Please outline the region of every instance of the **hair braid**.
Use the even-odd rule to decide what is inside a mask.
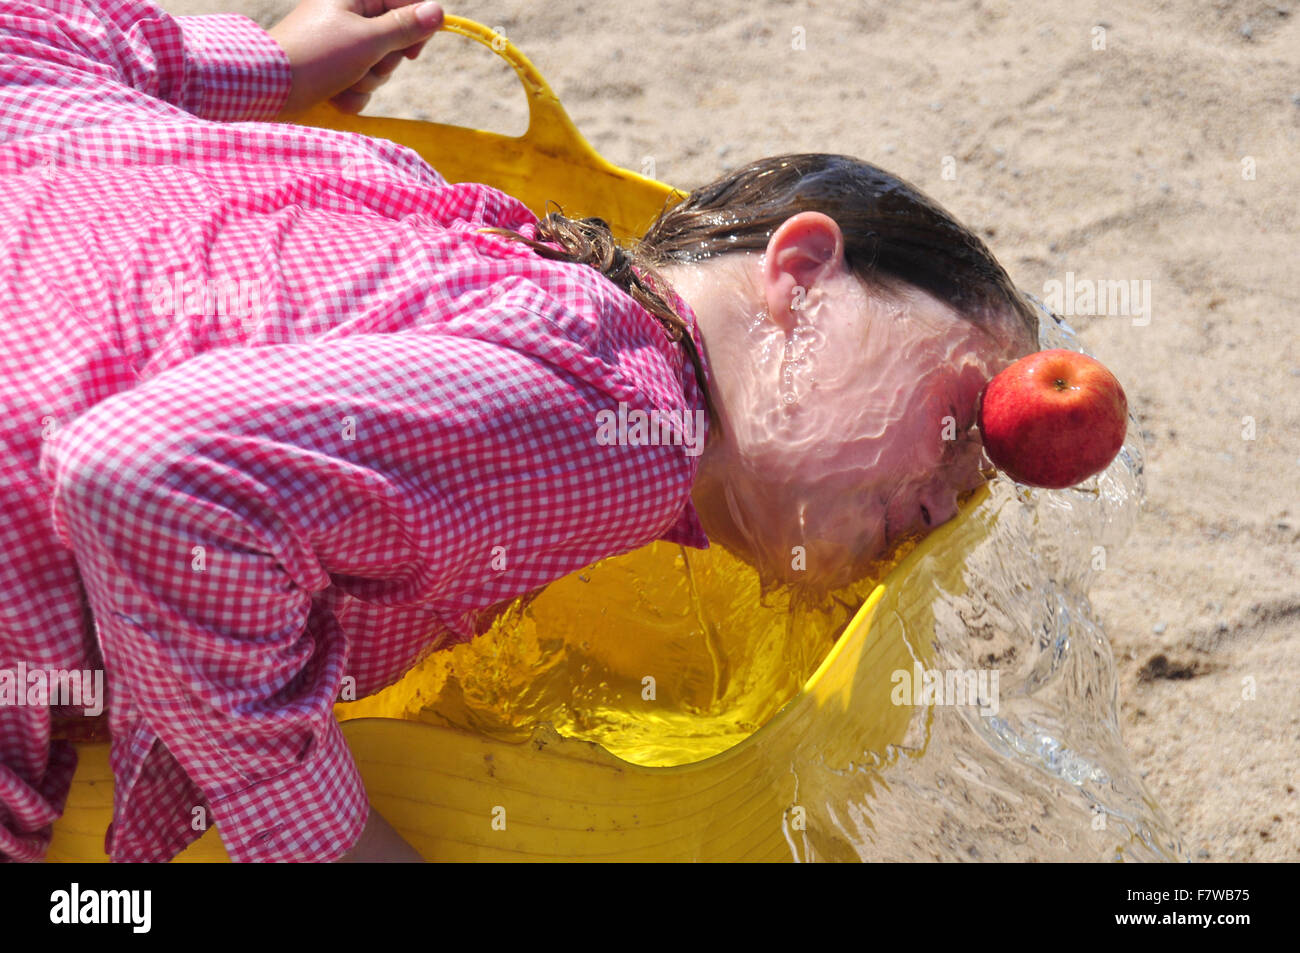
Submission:
[[[667,284],[655,267],[652,258],[640,244],[625,249],[615,238],[608,223],[600,217],[570,219],[557,210],[547,214],[539,221],[536,240],[529,239],[515,231],[503,228],[485,227],[477,231],[501,235],[525,243],[545,258],[588,265],[599,271],[659,320],[670,340],[682,346],[691,364],[708,413],[711,427],[720,434],[720,422],[708,389],[700,356],[686,322],[662,290]],[[563,250],[558,250],[543,242],[557,242]]]

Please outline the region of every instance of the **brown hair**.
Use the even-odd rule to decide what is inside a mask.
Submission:
[[[1010,309],[1036,342],[1037,315],[980,239],[914,186],[866,162],[845,155],[808,153],[780,155],[756,160],[689,193],[685,200],[664,208],[640,240],[625,248],[615,240],[605,220],[595,217],[573,220],[553,211],[541,219],[535,242],[507,229],[481,229],[524,241],[545,257],[587,264],[603,273],[660,321],[671,340],[681,343],[692,363],[714,427],[718,423],[696,350],[684,320],[660,289],[669,287],[656,268],[674,262],[695,261],[733,251],[765,249],[773,231],[792,215],[805,210],[821,211],[837,222],[844,237],[846,263],[859,277],[876,287],[916,286],[979,324]],[[559,253],[542,241],[556,242],[566,250]]]

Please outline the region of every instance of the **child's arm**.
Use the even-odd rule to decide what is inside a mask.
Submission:
[[[0,60],[15,73],[14,83],[34,94],[33,111],[46,96],[61,115],[42,116],[40,123],[23,116],[22,130],[29,135],[50,127],[86,124],[82,110],[99,124],[139,117],[149,106],[121,93],[121,86],[209,120],[228,121],[285,119],[331,96],[342,110],[357,111],[405,56],[413,56],[442,23],[442,9],[435,4],[421,8],[412,0],[378,0],[391,10],[369,18],[359,12],[373,5],[365,0],[305,0],[268,33],[243,15],[171,16],[149,0],[0,0]],[[80,72],[81,83],[69,80]]]
[[[60,128],[166,117],[156,100],[208,120],[268,120],[276,117],[289,97],[293,68],[283,49],[251,19],[236,14],[174,18],[147,0],[0,0],[0,56],[14,72],[11,90],[20,96],[15,105],[36,115],[23,121],[22,132],[29,134]]]
[[[348,863],[403,862],[420,863],[423,859],[414,848],[399,835],[377,811],[371,807],[368,819],[359,839],[350,851],[340,858],[339,862]]]
[[[586,366],[556,344],[545,358],[455,332],[476,326],[469,317],[424,330],[206,352],[100,403],[59,430],[43,444],[42,470],[53,486],[52,524],[74,553],[98,627],[121,750],[159,757],[116,791],[125,814],[115,826],[109,853],[127,859],[176,841],[178,830],[141,825],[131,814],[149,801],[150,816],[175,819],[186,832],[193,805],[185,777],[202,793],[232,859],[335,861],[356,845],[368,813],[366,795],[332,710],[346,675],[382,671],[439,635],[436,619],[532,589],[602,557],[649,542],[674,520],[690,490],[680,446],[600,446],[596,437],[599,414],[623,400],[642,402],[634,390],[612,394],[580,377]],[[382,606],[429,610],[418,632],[355,632],[337,609],[346,596]],[[525,341],[541,316],[509,313],[484,300],[504,338]]]

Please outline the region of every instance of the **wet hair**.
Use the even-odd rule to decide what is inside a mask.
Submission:
[[[677,262],[693,262],[734,251],[765,250],[772,233],[789,217],[803,211],[819,211],[836,221],[843,235],[846,265],[873,288],[898,290],[910,286],[922,289],[972,321],[982,324],[1009,313],[1023,325],[1027,340],[1037,340],[1037,315],[981,240],[915,186],[867,162],[839,154],[809,153],[772,156],[753,161],[689,193],[684,200],[670,205],[680,193],[674,193],[641,239],[624,248],[601,217],[571,219],[552,211],[540,220],[536,242],[507,229],[481,229],[524,241],[545,257],[587,264],[604,274],[659,320],[672,341],[681,343],[692,363],[714,427],[719,422],[707,390],[699,358],[685,322],[662,289],[671,287],[656,269]],[[558,243],[562,252],[542,242]]]

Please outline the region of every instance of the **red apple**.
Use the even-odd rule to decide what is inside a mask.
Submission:
[[[1018,360],[990,379],[983,392],[978,422],[989,461],[1018,483],[1045,488],[1070,487],[1105,469],[1118,454],[1127,430],[1127,400],[1121,385],[1103,364],[1083,354],[1063,349],[1036,352]]]

